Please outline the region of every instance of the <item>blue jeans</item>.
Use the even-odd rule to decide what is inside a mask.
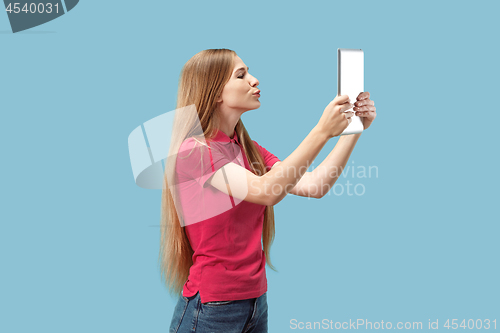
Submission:
[[[186,332],[209,333],[215,332],[234,333],[268,333],[268,315],[267,292],[257,298],[243,300],[227,301],[220,301],[201,303],[199,292],[192,297],[185,297],[181,295],[175,307],[170,327],[170,333],[182,333]]]

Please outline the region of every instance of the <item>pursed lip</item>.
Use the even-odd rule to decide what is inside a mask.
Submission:
[[[252,95],[260,94],[260,90],[258,90]]]

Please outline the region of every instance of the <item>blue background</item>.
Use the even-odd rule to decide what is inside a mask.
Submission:
[[[270,254],[278,273],[267,267],[270,332],[292,332],[290,320],[309,322],[325,319],[342,322],[360,318],[375,322],[422,322],[426,331],[429,320],[439,319],[440,331],[446,319],[500,319],[498,195],[498,84],[498,1],[468,2],[336,1],[306,2],[157,2],[81,1],[69,14],[30,30],[12,35],[6,13],[0,14],[1,73],[0,78],[2,201],[0,243],[1,268],[0,281],[0,332],[167,332],[175,302],[161,282],[158,263],[161,190],[144,190],[134,183],[126,140],[133,129],[156,116],[174,110],[181,65],[199,51],[210,48],[233,48],[260,81],[261,107],[241,116],[252,138],[282,160],[290,155],[320,119],[325,107],[336,96],[336,48],[362,48],[365,53],[365,86],[377,108],[377,119],[361,136],[347,164],[356,168],[376,166],[378,173],[364,179],[343,174],[336,184],[364,184],[364,195],[330,194],[319,200],[289,195],[275,207],[277,235]],[[335,146],[336,137],[326,144],[310,170],[317,166]]]

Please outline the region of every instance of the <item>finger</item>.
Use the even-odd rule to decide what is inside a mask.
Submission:
[[[356,106],[372,105],[372,106],[374,105],[374,101],[373,101],[369,99],[363,99],[365,100],[357,101],[353,104]]]
[[[337,95],[333,101],[337,102],[337,104],[341,104],[345,103],[349,101],[349,96],[347,95]]]
[[[355,113],[356,116],[361,117],[365,117],[376,116],[376,113],[373,111],[362,111],[364,112],[359,111]]]
[[[350,103],[345,103],[341,105],[340,106],[339,112],[340,111],[342,113],[352,108],[353,108],[354,105]]]
[[[376,107],[369,105],[368,106],[354,107],[353,110],[356,111],[376,111]]]
[[[344,115],[346,118],[351,118],[355,113],[351,111],[349,112],[345,112]]]
[[[369,98],[370,95],[369,92],[362,92],[358,95],[357,100],[363,100]]]

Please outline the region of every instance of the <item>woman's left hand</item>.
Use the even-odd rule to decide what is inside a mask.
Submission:
[[[355,111],[355,115],[360,117],[362,121],[365,130],[368,128],[376,117],[376,109],[374,106],[374,101],[369,99],[370,96],[369,92],[362,92],[357,96],[357,100],[354,104],[353,111]]]

